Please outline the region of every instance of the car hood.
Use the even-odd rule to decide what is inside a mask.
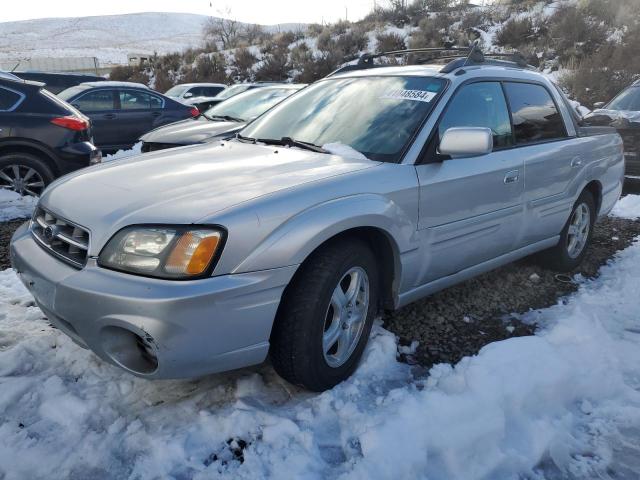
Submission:
[[[92,237],[90,255],[96,255],[113,233],[126,226],[136,224],[187,224],[208,221],[217,213],[234,206],[284,189],[376,166],[379,162],[319,153],[293,148],[282,148],[231,141],[172,149],[127,158],[85,169],[63,177],[52,184],[41,196],[40,205],[63,218],[89,229]]]
[[[636,128],[640,128],[640,112],[638,111],[615,110],[603,109],[596,109],[589,114],[586,118],[589,119],[595,119],[598,117],[607,117],[611,119],[610,125],[619,128],[627,128],[631,127]]]
[[[189,145],[198,143],[202,143],[213,137],[224,134],[224,133],[241,129],[246,124],[239,122],[213,121],[201,116],[195,119],[189,119],[173,123],[153,130],[144,135],[140,138],[143,142],[154,143],[163,143],[181,145]]]

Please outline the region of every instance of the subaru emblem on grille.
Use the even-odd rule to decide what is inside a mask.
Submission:
[[[57,232],[55,226],[47,226],[43,231],[43,235],[45,239],[48,243],[52,242],[56,236]]]

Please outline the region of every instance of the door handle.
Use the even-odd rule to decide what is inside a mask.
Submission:
[[[110,113],[103,115],[103,118],[108,119],[114,119],[116,118],[116,114]]]
[[[579,157],[575,157],[571,160],[571,164],[570,164],[572,168],[576,168],[582,166],[582,159]]]
[[[518,181],[519,179],[519,170],[513,170],[508,172],[507,172],[504,178],[504,183],[507,184],[514,183]]]
[[[161,114],[161,112],[152,112],[151,115],[155,117],[159,117]]]

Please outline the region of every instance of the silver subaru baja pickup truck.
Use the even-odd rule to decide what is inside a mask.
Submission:
[[[387,67],[366,61],[337,72],[300,91],[245,127],[233,140],[151,153],[86,169],[59,179],[44,192],[31,221],[16,232],[11,243],[12,264],[48,319],[79,344],[130,373],[149,379],[192,377],[258,364],[269,356],[276,371],[288,381],[318,391],[330,388],[353,373],[366,345],[374,319],[381,309],[396,309],[439,290],[533,253],[552,268],[567,272],[578,266],[587,253],[594,223],[609,212],[621,194],[624,171],[622,139],[611,127],[582,127],[563,94],[543,76],[518,62],[480,58],[477,54],[446,63]]]

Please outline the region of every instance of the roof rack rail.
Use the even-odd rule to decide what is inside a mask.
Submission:
[[[374,63],[374,59],[384,57],[393,57],[417,54],[431,54],[428,58],[414,64],[423,64],[440,60],[451,60],[439,72],[444,73],[449,73],[461,67],[475,65],[485,65],[506,66],[525,69],[536,69],[527,63],[523,55],[516,51],[509,53],[483,53],[476,43],[466,47],[460,47],[454,46],[438,48],[419,48],[389,51],[373,54],[365,53],[359,57],[357,63],[343,66],[332,72],[329,76],[344,72],[386,66]]]

